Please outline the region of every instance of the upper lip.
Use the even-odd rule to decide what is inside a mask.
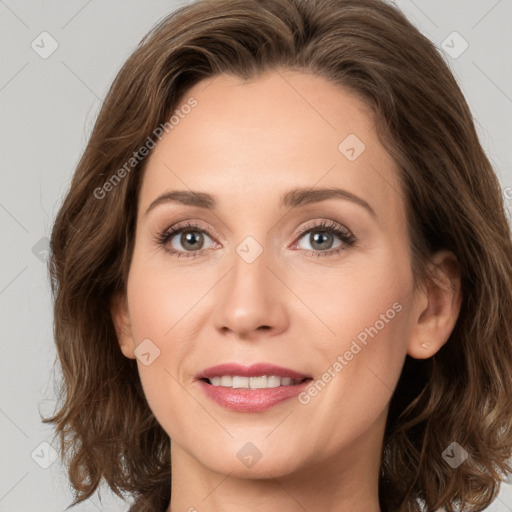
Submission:
[[[270,376],[277,376],[282,378],[287,377],[294,379],[299,379],[312,378],[305,374],[286,368],[267,363],[257,363],[249,365],[243,365],[235,363],[225,363],[205,369],[196,376],[197,379],[210,379],[216,376],[239,376],[252,377],[265,375]]]

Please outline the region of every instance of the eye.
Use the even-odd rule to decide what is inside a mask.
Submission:
[[[296,243],[296,247],[306,251],[312,255],[317,256],[335,255],[346,249],[355,245],[356,240],[353,234],[347,229],[333,221],[321,221],[316,223],[307,225],[301,231],[300,240]],[[301,245],[302,240],[307,243]]]
[[[304,226],[301,230],[299,238],[292,248],[302,250],[309,256],[322,256],[335,255],[346,249],[355,245],[356,239],[348,229],[333,221],[319,221]],[[185,225],[177,225],[167,229],[157,236],[156,243],[161,246],[172,255],[179,257],[195,257],[201,255],[208,250],[221,246],[210,237],[205,229],[198,225],[188,221]],[[304,247],[302,240],[310,247]]]
[[[168,229],[161,233],[158,237],[157,242],[162,246],[170,253],[180,257],[194,257],[209,249],[214,248],[217,243],[211,238],[204,229],[197,225],[189,222],[185,225],[180,226],[178,225]],[[204,247],[208,245],[211,247]]]

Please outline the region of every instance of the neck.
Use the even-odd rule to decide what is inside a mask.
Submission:
[[[192,512],[216,512],[220,510],[231,512],[243,510],[249,512],[279,512],[283,510],[290,512],[303,512],[307,510],[321,510],[325,512],[380,512],[378,493],[378,482],[382,439],[370,436],[370,439],[360,439],[351,446],[320,463],[305,465],[298,471],[282,476],[275,476],[269,472],[267,478],[239,478],[230,474],[221,474],[208,469],[174,442],[171,443],[172,482],[171,501],[167,512],[183,511]]]

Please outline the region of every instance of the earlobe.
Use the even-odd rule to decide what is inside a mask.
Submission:
[[[448,340],[455,326],[460,310],[462,300],[460,272],[458,262],[452,252],[443,250],[435,254],[429,263],[431,277],[419,292],[421,300],[417,301],[418,309],[415,313],[416,317],[416,323],[408,343],[408,355],[417,359],[425,359],[433,356]]]
[[[111,314],[117,337],[120,348],[123,354],[128,358],[135,359],[134,351],[135,347],[132,332],[126,297],[124,294],[119,294],[112,298],[111,305]]]

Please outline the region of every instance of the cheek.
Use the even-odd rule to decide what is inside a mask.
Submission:
[[[412,300],[412,274],[405,250],[403,256],[399,257],[391,249],[386,247],[373,253],[356,258],[337,268],[311,268],[303,274],[308,276],[307,280],[294,282],[294,290],[299,297],[304,297],[313,312],[321,322],[316,322],[324,335],[318,337],[322,353],[332,361],[333,355],[343,354],[356,342],[361,346],[364,352],[386,353],[404,349],[406,344],[409,306]]]
[[[347,413],[351,418],[354,429],[363,429],[384,409],[396,386],[406,355],[412,304],[412,277],[408,261],[400,259],[390,253],[377,254],[370,260],[339,271],[331,272],[323,282],[323,286],[305,286],[300,292],[308,298],[325,327],[321,329],[325,334],[316,338],[317,342],[310,356],[315,362],[314,367],[321,373],[315,377],[321,381],[312,392],[317,398],[312,397],[311,402],[317,401],[317,406],[331,415],[323,420],[332,426],[341,422],[346,425]],[[323,407],[328,402],[332,407]]]
[[[147,264],[152,261],[148,255],[135,250],[129,274],[127,292],[133,338],[138,353],[149,353],[149,357],[138,357],[137,362],[139,374],[147,402],[153,413],[164,429],[171,435],[173,424],[172,419],[180,408],[186,405],[189,396],[183,393],[181,384],[183,380],[180,370],[180,363],[189,359],[194,349],[194,342],[184,344],[183,340],[196,340],[200,322],[196,321],[202,306],[201,298],[205,296],[211,285],[208,279],[197,279],[197,269],[177,272],[169,271],[169,265]],[[144,364],[145,359],[149,359],[150,364]]]
[[[153,255],[135,250],[128,280],[128,297],[130,308],[130,316],[134,335],[138,343],[145,338],[158,340],[166,346],[172,338],[174,332],[182,330],[184,326],[191,326],[190,318],[197,315],[197,311],[201,309],[201,302],[215,282],[215,275],[192,266],[180,268],[178,272],[164,257],[155,258]]]

